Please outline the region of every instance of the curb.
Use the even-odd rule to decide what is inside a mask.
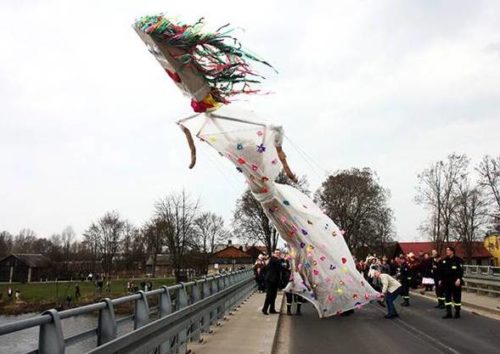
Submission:
[[[276,353],[277,349],[277,342],[278,334],[282,318],[283,314],[282,310],[283,311],[286,307],[285,306],[286,302],[285,301],[285,296],[283,291],[282,293],[282,301],[280,307],[280,312],[276,325],[276,329],[273,338],[273,342],[270,353],[272,354]]]
[[[479,305],[469,302],[461,300],[462,304],[466,307],[470,307],[469,308],[478,310],[483,311],[487,313],[491,313],[495,315],[499,315],[500,317],[500,309],[497,309],[489,307]],[[436,301],[435,297],[419,293],[419,292],[412,291],[410,292],[413,296],[414,295],[432,300]]]

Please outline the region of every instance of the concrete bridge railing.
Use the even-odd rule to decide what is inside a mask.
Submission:
[[[464,265],[464,281],[465,283],[464,288],[468,291],[473,291],[481,294],[481,293],[493,296],[500,296],[500,267],[485,266],[471,265]]]
[[[39,327],[38,349],[28,353],[61,354],[70,346],[90,338],[96,338],[97,346],[88,353],[145,353],[149,352],[164,353],[186,353],[188,342],[200,340],[201,333],[210,331],[210,326],[217,325],[219,320],[228,314],[251,294],[255,289],[252,270],[243,270],[227,274],[161,288],[146,292],[140,291],[135,294],[114,299],[105,299],[100,302],[63,311],[49,310],[38,316],[0,326],[0,336],[33,327]],[[98,311],[96,327],[64,338],[62,319],[93,313]],[[118,319],[115,315],[114,307],[125,303],[134,303],[134,314]],[[132,322],[134,330],[118,337],[118,328]]]

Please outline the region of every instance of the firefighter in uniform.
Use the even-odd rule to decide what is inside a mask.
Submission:
[[[432,250],[432,275],[434,279],[435,287],[435,291],[438,303],[434,308],[445,309],[445,299],[444,295],[443,286],[439,284],[440,279],[442,271],[442,260],[436,250]]]
[[[463,282],[463,270],[462,266],[463,260],[455,255],[455,249],[452,247],[446,247],[446,258],[443,259],[442,264],[442,275],[439,282],[444,288],[446,314],[443,318],[447,319],[452,317],[452,303],[455,310],[455,318],[460,318],[461,302],[461,293]]]
[[[409,306],[410,304],[409,290],[411,285],[412,279],[412,272],[410,268],[410,264],[408,262],[407,258],[402,258],[402,262],[400,266],[400,277],[402,288],[401,297],[402,295],[403,301],[403,302],[401,306]],[[412,253],[409,253],[408,256],[412,256]]]

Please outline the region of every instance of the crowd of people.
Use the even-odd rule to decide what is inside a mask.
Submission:
[[[442,257],[435,249],[428,253],[421,252],[417,256],[412,252],[400,255],[392,259],[370,255],[363,260],[355,260],[356,268],[372,286],[376,290],[380,292],[384,301],[380,304],[387,307],[388,314],[384,317],[389,319],[399,317],[393,302],[399,297],[403,298],[401,306],[410,307],[410,289],[419,289],[422,294],[428,291],[435,291],[437,300],[436,308],[445,310],[444,319],[453,318],[460,318],[461,302],[461,292],[463,281],[462,259],[456,256],[454,247],[446,247],[446,254]],[[287,314],[291,315],[292,304],[296,302],[297,314],[301,315],[302,298],[287,291],[287,286],[291,280],[291,264],[289,256],[277,250],[270,257],[261,254],[254,265],[255,278],[259,292],[266,292],[265,302],[262,311],[265,315],[276,313],[275,302],[279,288],[285,291],[287,303]],[[352,309],[348,314],[353,313]]]

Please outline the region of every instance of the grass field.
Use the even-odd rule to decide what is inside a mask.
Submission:
[[[105,283],[101,294],[98,291],[93,282],[84,281],[36,283],[30,283],[22,284],[18,283],[8,284],[0,284],[0,292],[2,295],[1,300],[5,303],[9,303],[7,293],[8,288],[11,287],[13,291],[12,302],[14,302],[16,288],[20,291],[20,299],[28,304],[37,303],[59,303],[64,302],[67,296],[70,295],[74,303],[75,299],[75,285],[79,284],[81,296],[80,301],[86,301],[96,298],[107,297],[116,298],[127,294],[127,279],[123,280],[115,280],[111,281],[111,291],[107,293]],[[175,282],[175,278],[165,278],[161,279],[144,279],[145,282],[151,281],[153,284],[153,290],[163,285],[170,285]],[[134,279],[133,283],[140,288],[141,279]]]

